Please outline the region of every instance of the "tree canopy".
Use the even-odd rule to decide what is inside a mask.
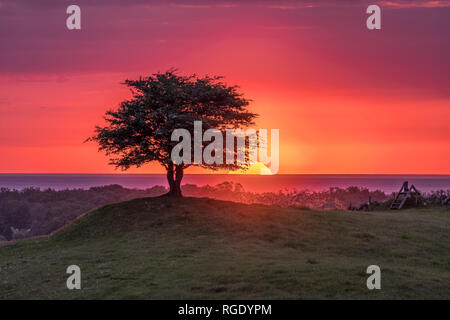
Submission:
[[[147,163],[156,161],[165,167],[170,188],[170,194],[180,196],[181,192],[180,185],[184,169],[192,165],[196,165],[215,170],[222,168],[230,170],[235,170],[245,168],[247,163],[220,164],[190,163],[175,164],[171,158],[171,152],[177,142],[171,140],[173,129],[186,129],[193,135],[194,127],[194,121],[202,121],[202,130],[217,129],[224,133],[226,129],[246,128],[254,124],[254,120],[257,115],[247,109],[250,101],[238,92],[238,86],[229,86],[222,81],[223,77],[215,76],[179,75],[176,70],[171,69],[163,73],[159,72],[147,77],[141,77],[137,80],[125,80],[124,84],[130,88],[133,95],[131,99],[121,102],[118,109],[108,111],[105,116],[106,126],[96,126],[94,135],[87,140],[98,142],[99,151],[104,151],[110,158],[110,164],[125,170],[132,166],[141,166]]]

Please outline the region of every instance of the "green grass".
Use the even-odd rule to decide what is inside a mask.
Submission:
[[[288,209],[259,205],[250,205],[200,198],[169,199],[165,198],[146,198],[105,206],[91,212],[50,238],[33,239],[0,246],[0,299],[7,299],[279,299],[327,299],[331,298],[346,299],[450,299],[450,211],[444,208],[437,209],[373,212],[318,211],[303,209]],[[82,290],[68,290],[65,285],[68,275],[64,272],[70,264],[80,265],[82,273]],[[372,264],[380,265],[382,272],[382,289],[370,291],[366,286],[366,268]]]

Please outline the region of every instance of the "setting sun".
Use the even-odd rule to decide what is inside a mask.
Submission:
[[[246,170],[231,171],[227,173],[229,174],[255,174],[268,175],[272,175],[272,173],[270,169],[266,167],[263,163],[259,162],[257,162],[253,164]]]

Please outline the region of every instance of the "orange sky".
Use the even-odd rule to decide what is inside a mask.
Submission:
[[[70,3],[47,1],[43,7],[36,7],[28,0],[4,1],[0,2],[0,139],[0,173],[103,173],[116,172],[103,154],[97,152],[95,144],[83,142],[101,122],[103,113],[130,95],[120,81],[177,66],[182,73],[223,74],[229,84],[238,84],[247,97],[253,100],[251,109],[260,114],[257,128],[280,128],[280,173],[413,173],[450,174],[450,39],[450,9],[448,1],[392,1],[382,3],[382,31],[370,31],[365,28],[365,1],[337,7],[333,1],[252,1],[245,5],[230,1],[175,1],[170,3],[132,0],[124,7],[119,0],[99,1],[94,5],[78,0],[82,13],[82,31],[65,30],[65,7]],[[151,173],[163,171],[158,165],[149,165],[129,172]]]

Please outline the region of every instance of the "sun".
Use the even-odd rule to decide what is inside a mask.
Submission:
[[[253,164],[246,170],[243,170],[243,169],[235,171],[229,171],[228,174],[255,174],[268,175],[272,175],[272,173],[270,169],[266,167],[263,163],[259,162],[257,162]]]

